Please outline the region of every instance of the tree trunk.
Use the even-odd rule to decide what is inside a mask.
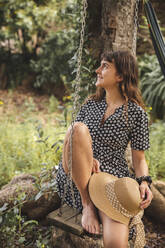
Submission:
[[[103,51],[110,50],[127,49],[132,50],[133,44],[133,40],[134,28],[134,22],[135,6],[136,0],[106,0],[100,1],[100,0],[96,2],[91,0],[88,0],[89,22],[88,26],[90,42],[89,43],[89,47],[94,57],[98,58]],[[135,36],[136,39],[136,33]]]
[[[123,49],[132,49],[133,40],[134,24],[134,18],[135,0],[126,0],[120,1],[108,0],[110,1],[105,0],[103,1],[102,18],[102,33],[101,35],[104,42],[104,50],[108,50],[110,49],[114,50]]]
[[[95,58],[98,59],[101,53],[106,50],[127,49],[132,49],[133,37],[133,27],[135,15],[135,6],[136,0],[99,0],[95,1],[91,0],[88,0],[88,11],[89,17],[87,21],[88,27],[89,46],[90,50]],[[151,54],[155,53],[150,36],[148,28],[144,21],[145,14],[142,1],[140,1],[139,16],[139,23],[140,25],[138,30],[137,51],[138,54],[150,53]],[[162,29],[162,33],[165,35],[164,27],[165,25],[164,11],[165,5],[165,0],[152,0],[151,2],[156,13],[159,22]]]
[[[7,65],[5,63],[1,63],[3,64],[0,64],[0,89],[2,89],[3,90],[7,88],[8,80],[8,78],[7,73],[8,75],[7,70]]]

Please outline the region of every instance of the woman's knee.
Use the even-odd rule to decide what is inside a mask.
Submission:
[[[104,234],[105,234],[104,237],[104,247],[107,248],[127,248],[128,246],[128,232],[125,230],[121,231],[123,230],[118,229],[112,230],[112,227],[109,231],[109,235],[106,231]]]
[[[80,122],[75,122],[73,125],[73,126],[74,127],[70,126],[69,127],[67,131],[65,136],[65,140],[69,141],[68,140],[71,134],[72,130],[73,127],[73,138],[74,136],[79,137],[83,135],[83,137],[85,133],[86,134],[90,135],[89,132],[88,128],[84,123]]]
[[[88,150],[90,146],[92,150],[92,141],[88,128],[84,123],[80,122],[75,122],[73,126],[73,132],[72,137],[71,136],[71,131],[72,127],[70,126],[66,133],[64,141],[63,149],[63,153],[62,160],[63,167],[66,173],[68,172],[68,162],[67,162],[69,159],[70,143],[70,139],[71,137],[72,138],[72,142],[74,145],[73,144],[73,149],[78,149],[81,147],[87,147],[87,143],[88,145]]]
[[[101,211],[99,211],[99,215],[103,226],[103,235],[104,247],[107,248],[127,248],[128,244],[128,227],[125,225],[113,220],[113,219],[110,218]]]
[[[75,122],[73,126],[74,127],[70,126],[69,127],[66,133],[64,141],[64,146],[66,142],[67,143],[68,143],[71,133],[73,127],[73,137],[77,136],[78,137],[83,134],[84,135],[85,133],[89,133],[88,127],[83,123],[81,122]]]
[[[88,128],[84,123],[80,122],[75,122],[73,126],[73,134],[79,137],[80,134],[81,136],[86,134],[89,135],[89,129]],[[71,132],[71,128],[70,126],[70,130]]]
[[[75,122],[73,126],[73,130],[72,137],[73,142],[76,142],[76,144],[78,143],[79,145],[83,143],[84,141],[87,145],[89,141],[90,145],[92,142],[92,141],[88,127],[83,123],[81,122]],[[68,137],[70,137],[71,131],[71,127],[72,129],[71,125],[69,129],[69,133]]]

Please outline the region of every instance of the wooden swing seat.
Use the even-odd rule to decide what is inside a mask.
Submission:
[[[62,206],[62,213],[61,215],[59,209],[56,210],[48,214],[47,219],[50,224],[60,228],[65,231],[76,235],[82,237],[87,236],[92,237],[95,239],[97,239],[101,237],[101,235],[96,235],[85,232],[81,224],[81,220],[82,214],[77,211],[77,210],[70,207],[65,204],[65,205]]]
[[[101,234],[97,235],[92,234],[85,232],[83,228],[82,229],[81,220],[82,214],[77,212],[76,210],[66,205],[63,205],[62,210],[62,215],[60,215],[59,208],[56,210],[48,214],[47,217],[48,223],[57,227],[65,231],[73,234],[78,236],[82,238],[91,237],[95,240],[97,240],[101,238],[102,236],[102,225],[101,228]],[[130,248],[132,248],[134,247],[132,241],[130,241],[129,240]]]
[[[62,212],[62,214],[61,215],[59,210],[60,209],[58,209],[54,211],[49,214],[48,213],[47,219],[49,223],[54,225],[68,232],[70,232],[76,235],[81,236],[83,235],[84,231],[81,225],[81,213],[78,213],[77,210],[74,209],[66,205],[63,205],[61,210]]]

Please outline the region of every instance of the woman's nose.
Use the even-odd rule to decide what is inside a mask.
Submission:
[[[101,72],[101,67],[98,67],[95,71],[97,74]]]

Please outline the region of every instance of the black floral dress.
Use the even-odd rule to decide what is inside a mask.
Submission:
[[[107,104],[105,98],[100,101],[88,100],[88,102],[82,106],[77,116],[76,121],[78,122],[82,122],[87,125],[92,139],[93,157],[99,161],[100,165],[100,170],[111,174],[118,177],[134,177],[130,173],[125,158],[125,151],[130,140],[131,144],[131,148],[137,150],[145,150],[149,148],[149,139],[148,120],[146,112],[138,105],[130,100],[128,103],[128,118],[126,119],[124,114],[124,104],[115,110],[114,114],[110,115],[108,119],[106,119],[102,124],[102,120],[107,107]],[[82,206],[80,195],[74,183],[73,182],[74,200],[72,195],[70,186],[69,185],[65,191],[64,201],[70,206],[75,207],[81,210]],[[65,186],[67,182],[67,177],[64,171],[61,162],[59,166],[56,179],[57,183],[57,191],[60,197],[63,198],[64,190]]]

